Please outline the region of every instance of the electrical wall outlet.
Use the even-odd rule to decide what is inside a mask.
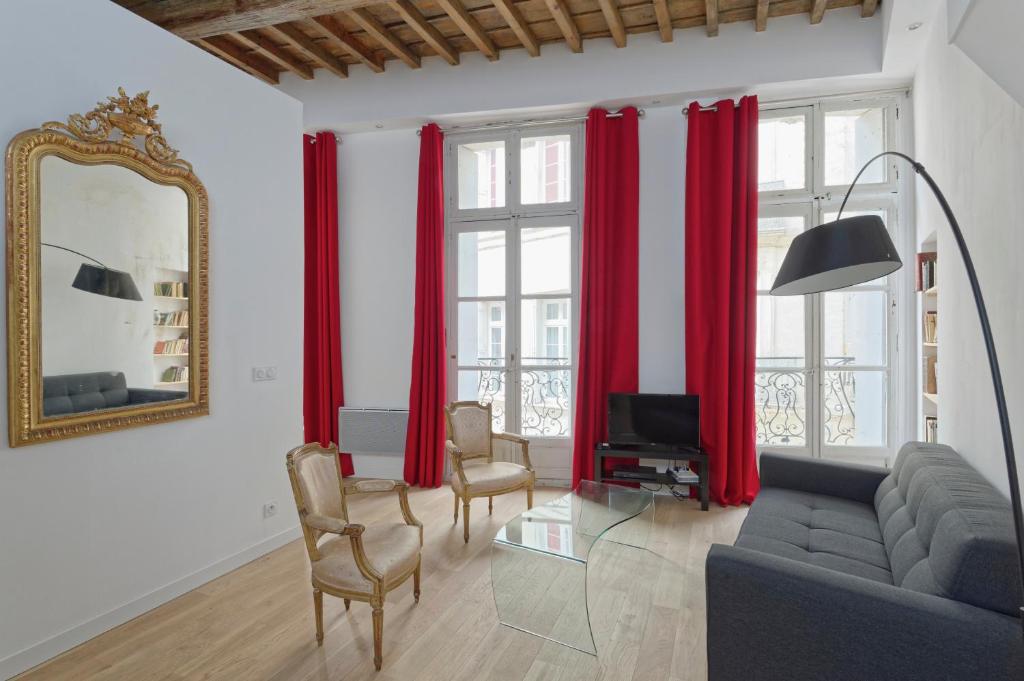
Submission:
[[[263,505],[263,515],[264,519],[272,517],[276,515],[278,510],[277,503],[276,501],[269,501]]]
[[[265,366],[263,367],[252,367],[252,380],[255,382],[276,380],[277,376],[277,366]]]

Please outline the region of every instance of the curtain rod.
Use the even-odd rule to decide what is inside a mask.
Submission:
[[[447,128],[441,128],[442,133],[454,133],[482,131],[515,127],[548,125],[553,124],[575,122],[587,120],[587,115],[565,117],[548,119],[531,119],[502,121],[471,127],[452,126]],[[608,113],[608,118],[617,118],[622,117],[621,111]],[[638,117],[643,118],[645,114],[645,110],[641,108],[638,112]],[[421,130],[416,130],[417,137],[421,134]]]
[[[815,97],[807,97],[759,100],[759,106],[767,105],[771,106],[808,104],[815,101],[824,101],[841,99],[881,97],[901,94],[906,95],[910,92],[909,88],[903,87],[871,91],[865,91],[845,93],[839,93]],[[717,105],[700,106],[700,111],[717,111]],[[684,107],[681,111],[683,116],[688,116],[688,107]]]

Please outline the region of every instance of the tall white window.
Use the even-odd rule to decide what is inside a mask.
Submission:
[[[574,387],[581,185],[581,126],[559,125],[448,135],[446,139],[446,198],[449,310],[449,398],[492,403],[495,430],[517,431],[536,440],[550,440],[551,446],[567,448],[572,431],[572,392]]]
[[[891,457],[896,421],[893,397],[897,374],[896,329],[897,275],[839,291],[800,297],[772,297],[767,295],[792,240],[804,230],[835,218],[846,190],[863,164],[881,151],[896,149],[898,109],[895,100],[881,99],[812,102],[805,106],[761,110],[759,128],[759,193],[755,407],[756,436],[758,448],[784,449],[816,456],[878,463]],[[863,174],[843,216],[869,213],[880,215],[899,244],[898,169],[891,160],[879,159]]]

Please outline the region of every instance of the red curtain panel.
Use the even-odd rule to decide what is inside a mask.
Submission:
[[[710,497],[723,506],[752,502],[760,487],[755,458],[754,387],[756,324],[757,212],[757,140],[758,110],[757,97],[743,97],[737,107],[731,99],[718,102],[714,110],[702,110],[697,103],[691,104],[688,113],[685,209],[685,304],[686,390],[701,398],[701,435],[710,460]]]
[[[318,442],[324,446],[338,442],[338,410],[344,403],[340,332],[338,220],[337,143],[334,133],[320,132],[315,136],[303,135],[304,175],[305,268],[304,295],[304,437],[306,442]],[[353,475],[352,457],[344,453],[341,457],[342,475]]]
[[[581,263],[579,360],[575,414],[573,460],[573,487],[582,480],[594,478],[594,446],[607,438],[607,400],[609,392],[636,392],[638,388],[638,262],[639,172],[638,115],[635,108],[622,109],[622,117],[610,118],[607,111],[597,109],[590,111],[586,125],[585,196]],[[609,459],[604,460],[608,472],[617,463],[636,463],[635,459]]]
[[[425,487],[439,487],[443,481],[445,430],[442,410],[446,400],[446,361],[444,279],[444,201],[443,178],[443,135],[437,125],[429,124],[421,130],[417,217],[414,332],[408,426],[405,456],[404,478],[408,483]]]

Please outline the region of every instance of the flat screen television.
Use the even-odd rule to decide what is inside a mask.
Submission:
[[[699,412],[699,395],[623,393],[610,393],[608,401],[608,441],[610,445],[625,446],[679,448],[700,447]]]

